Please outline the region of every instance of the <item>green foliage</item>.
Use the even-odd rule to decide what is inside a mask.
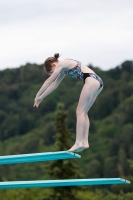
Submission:
[[[67,126],[69,131],[63,133],[71,135],[74,142],[75,134],[75,126],[76,120],[75,111],[83,84],[83,83],[75,79],[68,77],[66,77],[57,89],[42,102],[38,109],[34,108],[33,107],[34,98],[37,92],[47,77],[43,71],[43,65],[29,64],[28,62],[26,65],[16,69],[7,69],[0,72],[0,151],[0,155],[26,153],[61,150],[66,150],[71,147],[71,142],[68,142],[66,146],[62,146],[59,142],[55,145],[54,144],[56,137],[62,137],[55,134],[54,122],[55,118],[54,113],[58,102],[63,102],[67,111]],[[133,79],[133,61],[127,61],[116,67],[116,68],[106,71],[90,66],[103,80],[104,84],[104,88],[89,112],[90,122],[91,122],[89,139],[90,149],[81,153],[82,159],[78,159],[82,174],[86,177],[94,178],[97,177],[125,177],[133,182],[132,170],[133,150]],[[35,163],[35,164],[0,166],[0,180],[17,180],[40,179],[49,179],[47,164],[45,163]],[[79,191],[79,197],[84,200],[89,199],[94,200],[101,199],[105,200],[112,199],[132,199],[133,193],[132,194],[133,188],[132,184],[129,186],[108,186],[106,192],[101,188],[93,193],[92,188],[88,191],[88,186],[83,193],[83,191]],[[5,199],[43,199],[45,192],[48,196],[51,190],[45,189],[47,190],[35,190],[36,192],[33,190],[16,190],[0,191],[0,199],[4,200]],[[37,195],[32,195],[28,198],[30,191],[34,194],[38,193]],[[64,111],[64,117],[66,117],[66,113]],[[65,165],[69,165],[67,161],[66,161]]]

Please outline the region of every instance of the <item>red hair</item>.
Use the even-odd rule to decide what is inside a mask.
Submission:
[[[45,60],[44,65],[45,71],[49,74],[52,69],[52,65],[51,64],[55,62],[58,62],[58,58],[60,57],[59,53],[55,53],[54,56],[55,57],[49,57]]]

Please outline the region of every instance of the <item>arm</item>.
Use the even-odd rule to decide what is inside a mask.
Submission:
[[[54,82],[43,92],[40,96],[35,98],[34,108],[35,106],[38,107],[39,105],[45,97],[51,93],[52,91],[56,89],[65,76],[65,74],[64,73],[60,73]]]
[[[58,86],[61,82],[65,76],[65,74],[64,73],[60,73],[56,80],[44,91],[45,92],[41,94],[39,98],[43,100],[43,99],[58,87]]]
[[[60,66],[56,69],[55,70],[51,76],[46,80],[36,95],[36,99],[38,99],[44,92],[47,88],[51,86],[52,83],[53,85],[53,83],[60,73],[62,69],[62,67]]]

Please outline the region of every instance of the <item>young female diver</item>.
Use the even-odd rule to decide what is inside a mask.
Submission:
[[[59,54],[57,53],[53,56],[55,57],[50,57],[45,60],[44,65],[45,71],[50,75],[51,75],[44,83],[38,92],[35,99],[34,106],[34,107],[38,107],[42,100],[54,90],[56,89],[65,76],[66,75],[76,78],[84,82],[84,85],[82,90],[80,96],[78,104],[76,111],[77,120],[76,127],[76,140],[74,145],[67,151],[74,152],[79,152],[84,150],[85,149],[89,148],[88,138],[90,122],[89,121],[88,114],[87,114],[97,97],[100,92],[102,91],[103,87],[103,82],[101,78],[97,75],[96,76],[95,72],[82,63],[76,60],[71,59],[59,60]]]

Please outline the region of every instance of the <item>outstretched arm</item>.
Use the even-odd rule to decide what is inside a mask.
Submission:
[[[65,74],[64,73],[60,73],[56,80],[47,88],[43,94],[41,94],[39,98],[43,99],[58,87],[58,86],[65,76]]]
[[[40,92],[40,96],[36,96],[34,106],[38,107],[42,100],[53,91],[56,89],[65,76],[65,75],[62,71],[58,76],[54,82],[52,82],[52,83],[43,93],[43,85],[39,91]]]
[[[60,73],[62,69],[61,67],[58,67],[53,73],[44,83],[36,95],[36,98],[39,98],[42,93],[53,83]]]

